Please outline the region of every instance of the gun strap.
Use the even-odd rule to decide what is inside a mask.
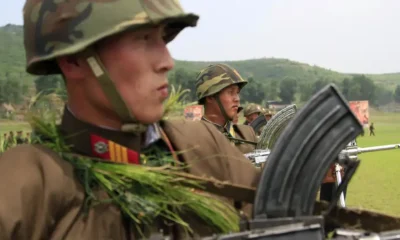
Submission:
[[[191,180],[198,181],[203,186],[197,190],[208,192],[217,195],[232,199],[238,201],[250,203],[254,203],[256,189],[254,188],[247,187],[217,180],[216,179],[204,178],[189,174],[186,173],[176,172],[175,175]]]
[[[235,138],[231,136],[227,136],[227,137],[231,142],[238,143],[244,143],[251,144],[255,146],[257,145],[257,142],[250,141],[241,139]]]

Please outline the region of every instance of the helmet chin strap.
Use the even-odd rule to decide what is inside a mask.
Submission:
[[[218,94],[213,97],[215,98],[221,112],[223,117],[224,117],[225,123],[225,124],[229,123],[234,119],[229,118],[224,107],[221,102]]]
[[[126,104],[116,88],[107,71],[96,51],[92,48],[88,48],[88,49],[84,51],[84,56],[87,62],[91,68],[108,100],[111,104],[114,110],[117,114],[123,123],[121,129],[123,132],[142,133],[147,130],[148,125],[140,123],[136,120],[133,114]]]
[[[213,97],[215,98],[221,112],[225,120],[225,126],[228,126],[228,139],[233,142],[236,143],[245,143],[255,145],[257,145],[257,143],[255,142],[239,139],[231,135],[229,131],[232,126],[232,119],[229,118],[221,102],[218,94]]]

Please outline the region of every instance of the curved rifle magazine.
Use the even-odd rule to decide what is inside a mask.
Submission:
[[[267,121],[264,115],[260,115],[249,124],[252,127],[256,134],[257,134],[257,132],[267,124]]]
[[[312,215],[313,208],[318,190],[328,169],[335,160],[342,149],[362,131],[362,126],[334,85],[328,85],[312,97],[308,102],[296,115],[285,129],[278,139],[263,171],[256,194],[253,216],[265,218],[286,217],[305,216]]]

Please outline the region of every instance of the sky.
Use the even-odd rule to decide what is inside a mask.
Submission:
[[[400,21],[400,0],[180,0],[185,10],[198,14],[200,18],[197,27],[184,30],[169,46],[172,55],[175,59],[201,61],[211,61],[240,60],[272,57],[277,58],[283,58],[319,66],[336,71],[348,73],[381,73],[400,72],[400,29],[398,25]],[[24,0],[0,0],[0,26],[10,23],[22,25],[22,11]]]

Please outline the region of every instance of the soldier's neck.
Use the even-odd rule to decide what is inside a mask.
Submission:
[[[114,130],[120,130],[122,125],[121,121],[116,117],[113,117],[109,115],[109,117],[104,117],[104,114],[102,114],[92,108],[88,107],[76,106],[76,105],[72,103],[68,103],[67,106],[68,110],[78,119],[82,121],[86,122],[99,127]]]
[[[219,114],[207,113],[207,111],[204,115],[204,117],[208,120],[221,126],[225,126],[226,122],[224,118],[224,117],[217,115]]]

